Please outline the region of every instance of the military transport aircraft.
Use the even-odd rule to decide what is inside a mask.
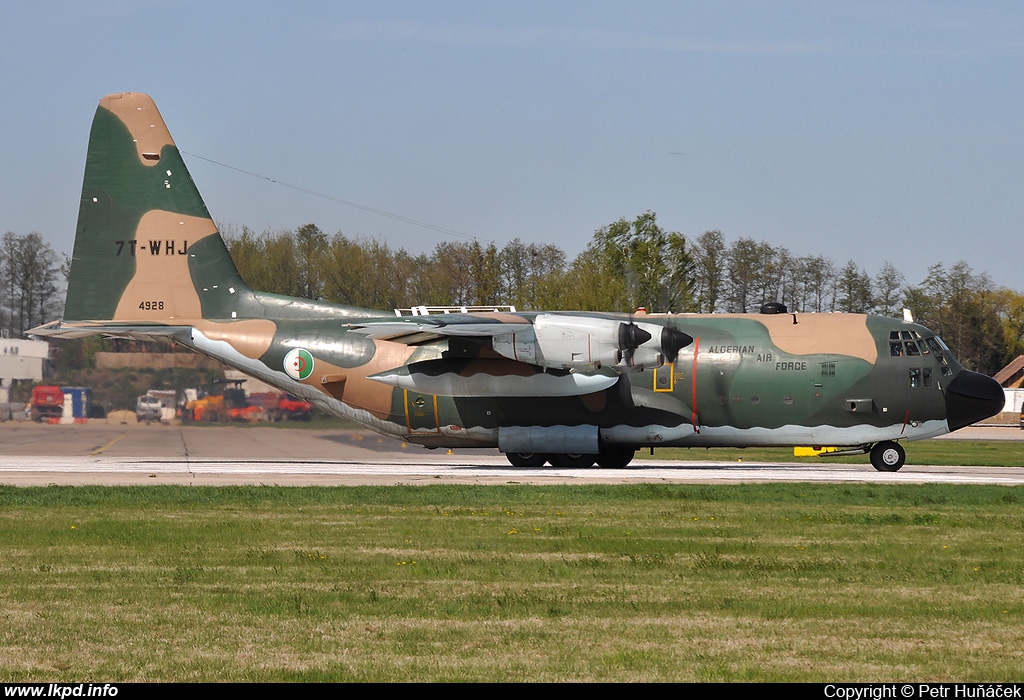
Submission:
[[[400,315],[254,291],[243,281],[151,97],[124,92],[102,98],[92,126],[64,318],[30,331],[38,335],[71,338],[94,335],[176,342],[385,435],[432,447],[498,447],[515,466],[626,466],[638,449],[647,447],[802,446],[842,453],[869,453],[875,469],[895,472],[905,463],[902,443],[947,433],[1000,412],[1004,402],[1002,388],[991,378],[966,370],[933,332],[915,323],[870,315],[790,313],[782,304],[766,304],[758,314],[638,314],[490,311],[432,314],[422,307]]]

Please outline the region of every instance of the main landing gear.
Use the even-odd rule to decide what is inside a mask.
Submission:
[[[506,453],[506,457],[512,466],[523,468],[528,467],[540,467],[547,463],[560,468],[586,468],[593,467],[596,463],[599,467],[617,469],[626,467],[634,457],[635,449],[626,447],[624,448],[610,448],[598,454],[550,454],[528,453]]]
[[[627,447],[607,448],[599,454],[552,454],[530,453],[506,453],[506,457],[512,466],[523,468],[543,467],[546,463],[559,468],[588,468],[596,465],[602,468],[618,469],[626,467],[634,457],[635,449]],[[892,441],[882,441],[874,445],[870,451],[870,459],[875,470],[883,472],[895,472],[901,469],[906,460],[905,450],[899,443]]]
[[[888,472],[896,472],[905,464],[906,456],[905,450],[899,443],[891,441],[885,441],[874,444],[870,452],[870,459],[873,466],[877,471]]]
[[[542,467],[547,461],[547,455],[534,453],[508,453],[504,454],[512,466],[522,468]]]

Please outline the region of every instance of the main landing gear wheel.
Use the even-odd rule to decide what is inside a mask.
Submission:
[[[597,458],[597,465],[603,468],[618,469],[625,468],[632,460],[635,454],[636,450],[632,448],[610,448],[601,452]]]
[[[591,454],[553,454],[547,455],[547,459],[552,466],[560,468],[588,468],[593,466],[597,458],[597,455]]]
[[[884,441],[874,445],[870,453],[871,462],[873,466],[877,471],[888,472],[897,472],[905,463],[906,456],[904,448],[898,443],[891,441]]]
[[[506,458],[512,466],[522,468],[530,468],[543,466],[547,460],[547,456],[543,454],[527,453],[506,453]]]

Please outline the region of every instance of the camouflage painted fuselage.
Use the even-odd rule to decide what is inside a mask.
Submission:
[[[238,341],[218,345],[206,334],[185,341],[194,348],[311,400],[327,412],[343,415],[385,433],[433,446],[497,446],[500,429],[516,426],[597,426],[601,441],[634,446],[679,445],[863,445],[886,439],[919,439],[949,432],[943,387],[959,369],[948,351],[891,356],[889,334],[906,330],[922,338],[934,337],[925,328],[888,318],[859,315],[787,314],[780,315],[648,316],[644,321],[683,329],[695,339],[671,364],[618,375],[609,389],[571,396],[443,395],[390,386],[369,377],[404,366],[410,376],[451,377],[447,384],[455,391],[487,376],[518,380],[556,372],[501,357],[487,346],[488,337],[460,344],[462,352],[453,358],[452,339],[436,338],[418,345],[368,338],[346,328],[353,321],[297,320],[269,322],[266,347],[250,348],[247,356],[229,351]],[[311,373],[305,379],[291,379],[283,370],[285,355],[296,347],[308,350],[314,361]],[[240,322],[226,322],[215,338],[222,342]],[[515,315],[527,324],[537,315],[524,313]],[[480,314],[473,323],[492,319],[490,314]],[[511,320],[504,313],[495,323]]]
[[[924,327],[889,318],[845,314],[623,315],[575,312],[450,314],[442,317],[397,318],[389,313],[278,296],[252,290],[241,278],[151,98],[127,92],[102,99],[91,134],[64,320],[34,330],[35,334],[72,337],[98,333],[131,338],[173,340],[379,432],[431,446],[498,446],[507,452],[597,453],[615,445],[627,450],[645,446],[820,445],[866,447],[881,441],[922,439],[948,432],[1000,410],[1003,395],[990,379],[963,370],[948,349]]]

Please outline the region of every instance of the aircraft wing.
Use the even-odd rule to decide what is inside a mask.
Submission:
[[[489,318],[464,314],[448,314],[429,317],[419,316],[349,324],[349,330],[371,338],[414,345],[441,338],[463,338],[492,348],[504,359],[447,359],[424,361],[371,375],[369,379],[403,389],[442,396],[483,397],[495,396],[544,397],[585,395],[611,388],[619,381],[619,373],[613,368],[601,370],[600,363],[552,361],[537,351],[536,323],[514,318]],[[541,329],[545,322],[542,314]]]
[[[675,361],[680,349],[693,343],[692,337],[672,325],[597,314],[542,313],[530,318],[508,315],[495,318],[470,314],[459,314],[381,319],[349,324],[348,330],[373,338],[414,345],[445,337],[471,338],[482,344],[488,344],[498,354],[511,360],[544,368],[592,371],[606,367],[620,373],[633,372]]]

